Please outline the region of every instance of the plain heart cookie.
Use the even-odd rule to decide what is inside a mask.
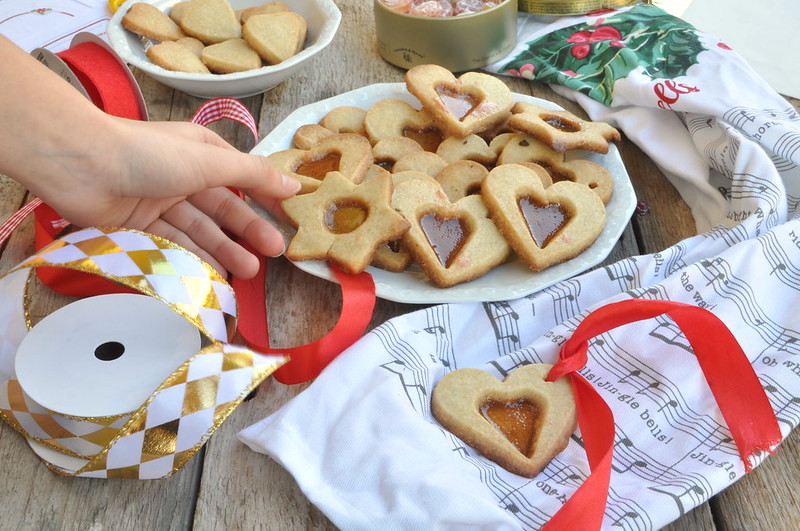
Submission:
[[[307,23],[301,15],[291,11],[282,11],[272,13],[253,15],[242,25],[242,36],[247,42],[262,58],[267,63],[273,65],[278,64],[295,55],[302,50],[305,42],[307,30]]]
[[[420,267],[433,284],[442,288],[448,287],[480,277],[506,260],[510,253],[510,248],[488,215],[480,196],[470,195],[454,203],[450,201],[440,186],[423,179],[413,179],[397,184],[392,201],[394,208],[410,222],[410,228],[402,240]]]
[[[544,364],[530,364],[515,369],[502,382],[484,370],[470,368],[458,369],[445,375],[434,388],[431,400],[432,414],[441,425],[486,457],[511,472],[529,478],[535,477],[558,454],[564,449],[576,427],[576,408],[571,386],[566,377],[550,382],[544,381],[552,365]]]
[[[207,44],[216,44],[231,39],[241,38],[241,26],[233,10],[226,0],[190,0],[188,4],[182,11],[179,18],[181,27],[185,33]]]
[[[508,119],[513,103],[512,93],[505,83],[489,74],[478,72],[468,72],[457,78],[448,70],[438,65],[427,64],[415,66],[408,70],[405,77],[406,87],[421,103],[424,108],[433,116],[436,123],[450,135],[462,138],[468,135],[489,130]]]
[[[497,226],[516,253],[532,270],[539,271],[577,256],[592,244],[601,233],[606,223],[605,205],[598,195],[586,185],[568,181],[555,182],[546,189],[535,171],[520,164],[509,164],[494,168],[482,182],[481,195]]]

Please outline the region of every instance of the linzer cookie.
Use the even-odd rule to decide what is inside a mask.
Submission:
[[[326,136],[309,149],[291,149],[279,151],[271,154],[267,157],[276,169],[297,179],[301,185],[300,193],[306,193],[317,189],[328,173],[335,171],[341,173],[349,180],[355,183],[361,182],[367,171],[373,164],[372,146],[366,138],[354,134],[345,133]]]
[[[282,203],[283,210],[297,230],[288,247],[285,254],[290,260],[329,260],[347,273],[356,274],[365,270],[372,260],[377,248],[387,242],[397,240],[409,228],[409,223],[393,209],[391,204],[392,190],[391,177],[387,174],[380,174],[360,184],[355,184],[339,172],[330,172],[314,192],[286,199]]]
[[[529,478],[536,476],[566,447],[577,425],[576,406],[570,383],[564,377],[549,383],[545,379],[552,365],[546,364],[530,364],[515,369],[502,382],[484,370],[472,368],[458,369],[445,375],[434,388],[431,399],[432,414],[441,425],[486,457],[512,473]]]
[[[397,99],[388,98],[377,102],[368,109],[364,121],[365,131],[373,144],[384,139],[396,137],[407,137],[417,142],[426,151],[435,152],[445,135],[441,129],[435,123],[432,116],[424,109],[416,109],[407,102]]]
[[[612,126],[604,122],[595,122],[584,120],[570,112],[549,110],[529,103],[517,102],[512,109],[512,115],[508,121],[508,126],[515,130],[527,133],[539,139],[557,151],[562,152],[578,149],[582,149],[600,153],[607,153],[609,142],[618,142],[621,137],[620,133]]]
[[[386,271],[397,272],[405,271],[413,262],[413,258],[402,238],[379,246],[373,258],[372,265]],[[397,173],[391,174],[391,176],[394,187],[405,181],[413,179],[418,179],[430,182],[435,186],[436,182],[432,177],[425,173],[413,171],[402,171]],[[369,176],[364,179],[372,178]]]
[[[494,127],[506,120],[513,104],[513,98],[510,90],[505,83],[489,74],[477,72],[468,72],[457,78],[448,70],[439,65],[417,65],[407,71],[405,78],[407,89],[421,102],[423,107],[431,114],[438,125],[449,135],[463,138],[470,134],[485,131]]]
[[[516,253],[532,270],[539,271],[577,256],[593,243],[602,231],[606,220],[604,204],[597,194],[585,185],[567,181],[557,182],[545,189],[535,171],[520,165],[511,164],[495,167],[483,181],[481,195],[497,226]]]
[[[450,202],[441,187],[420,179],[413,179],[398,184],[393,195],[393,204],[397,211],[407,219],[412,226],[402,238],[417,263],[431,281],[437,286],[443,288],[478,278],[505,261],[510,252],[510,248],[488,215],[486,208],[478,195],[468,196],[454,203]]]
[[[471,160],[487,166],[493,166],[497,159],[497,153],[493,151],[483,138],[475,134],[471,134],[463,138],[451,137],[444,139],[437,149],[436,154],[451,163],[460,160]]]

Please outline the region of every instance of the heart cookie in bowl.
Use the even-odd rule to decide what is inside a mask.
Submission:
[[[398,184],[393,192],[392,205],[410,224],[410,228],[403,238],[403,242],[427,277],[438,287],[448,287],[477,278],[504,262],[510,254],[510,248],[488,215],[486,208],[479,195],[471,195],[452,203],[439,184],[420,179],[411,179]]]
[[[558,181],[546,188],[534,170],[520,164],[508,164],[492,169],[482,183],[481,195],[497,226],[516,253],[532,270],[538,271],[573,258],[590,246],[602,232],[606,222],[605,206],[600,198],[589,186],[571,181]]]
[[[408,91],[414,95],[448,134],[462,138],[474,133],[486,131],[504,122],[509,118],[511,109],[514,103],[511,91],[504,82],[488,74],[479,72],[468,72],[457,78],[448,70],[432,63],[413,67],[407,71],[405,78]]]
[[[432,414],[441,425],[486,457],[511,472],[526,477],[534,477],[559,453],[565,448],[577,424],[575,403],[570,383],[564,377],[552,382],[544,381],[552,365],[544,364],[530,364],[515,369],[502,381],[481,369],[467,368],[453,371],[444,376],[434,388],[431,400]]]

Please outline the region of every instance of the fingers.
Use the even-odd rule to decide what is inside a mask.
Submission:
[[[161,215],[161,220],[152,224],[152,230],[170,231],[170,235],[159,234],[192,251],[224,274],[225,270],[242,278],[252,278],[259,270],[259,261],[256,257],[240,245],[227,236],[214,220],[187,202],[180,202]],[[281,242],[279,251],[283,249]]]
[[[198,256],[199,258],[207,263],[225,277],[227,272],[220,262],[216,260],[208,253],[198,246],[184,233],[162,219],[158,219],[143,229],[144,231],[164,238],[177,244]]]
[[[262,204],[272,199],[283,199],[296,194],[301,186],[295,179],[276,170],[266,157],[243,153],[232,146],[214,132],[196,124],[167,122],[160,124],[166,127],[180,125],[181,134],[199,141],[196,150],[189,159],[194,161],[196,174],[205,182],[207,188],[222,186],[234,186]],[[210,149],[211,145],[220,149]]]
[[[243,200],[226,188],[217,188],[200,192],[191,196],[188,200],[191,204],[224,228],[243,238],[259,253],[265,256],[276,257],[284,252],[284,239],[280,232],[271,224],[259,215]]]

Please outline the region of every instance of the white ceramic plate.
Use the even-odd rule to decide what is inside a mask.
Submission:
[[[636,196],[616,146],[611,145],[608,153],[604,155],[581,151],[579,156],[602,165],[610,172],[614,185],[614,194],[607,208],[607,222],[603,231],[593,245],[573,259],[540,272],[533,272],[520,259],[516,258],[475,280],[444,289],[434,287],[418,269],[395,273],[371,267],[367,270],[375,281],[377,297],[398,302],[423,304],[434,303],[495,301],[515,299],[535,292],[580,273],[598,264],[607,257],[627,226],[636,204]],[[292,147],[292,138],[297,128],[306,124],[316,123],[333,108],[348,105],[366,109],[381,99],[394,98],[401,99],[419,108],[419,102],[406,89],[403,83],[371,85],[302,107],[293,112],[263,139],[251,152],[266,155]],[[304,272],[336,282],[335,277],[325,262],[303,261],[293,263]],[[555,110],[562,109],[552,102],[514,93],[515,101],[527,102]],[[287,243],[294,231],[282,226]],[[257,209],[266,217],[272,218],[262,209]]]
[[[298,54],[277,65],[267,66],[254,70],[229,74],[196,74],[169,71],[150,62],[145,53],[145,46],[150,42],[121,27],[121,19],[135,1],[145,1],[168,14],[170,8],[181,0],[129,0],[122,4],[109,22],[107,29],[108,39],[115,52],[126,62],[142,70],[152,77],[168,86],[198,97],[209,98],[225,96],[239,98],[261,93],[271,89],[308,65],[311,58],[331,43],[341,21],[341,13],[332,0],[282,0],[288,7],[304,17],[307,23],[307,38],[305,48]],[[264,0],[227,0],[234,10],[265,4]]]

